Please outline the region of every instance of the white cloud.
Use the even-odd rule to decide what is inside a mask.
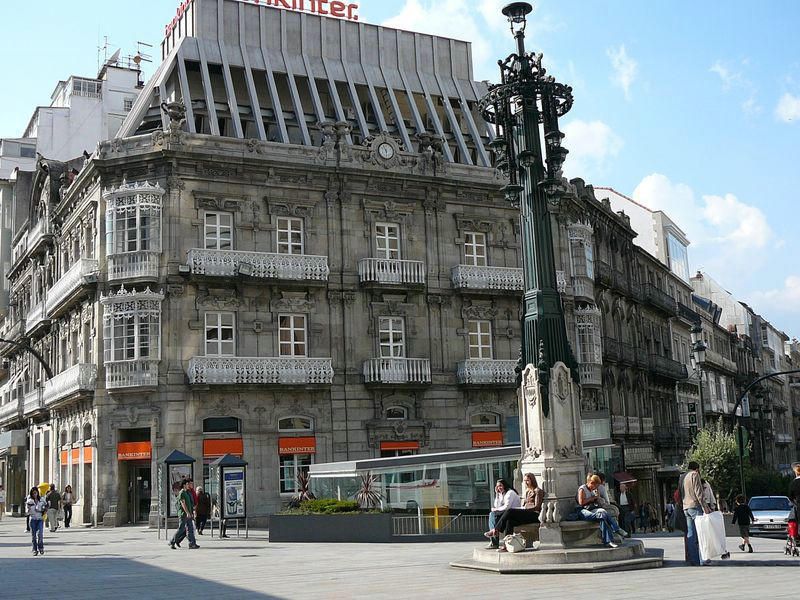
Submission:
[[[787,92],[783,94],[778,103],[775,110],[775,114],[778,119],[787,123],[800,120],[800,96],[795,96]]]
[[[602,173],[608,161],[618,155],[624,143],[622,139],[604,122],[597,120],[589,122],[576,119],[563,126],[562,130],[565,135],[564,144],[569,151],[565,164],[564,170],[568,177],[580,177],[589,182],[595,174]]]
[[[690,261],[692,268],[701,268],[715,274],[723,282],[734,282],[741,279],[743,273],[752,273],[768,261],[771,253],[781,245],[762,210],[756,206],[745,203],[732,194],[716,195],[705,195],[698,199],[690,187],[681,183],[674,183],[665,175],[654,173],[644,178],[632,193],[635,201],[653,210],[663,210],[687,235],[691,242]]]
[[[716,74],[720,77],[722,84],[723,91],[728,91],[733,87],[742,83],[743,79],[742,73],[738,71],[734,71],[723,62],[718,60],[710,67],[709,71]]]
[[[761,311],[792,312],[796,313],[800,312],[800,276],[796,275],[789,275],[784,282],[783,287],[764,291],[758,291],[751,293],[748,299],[757,310]]]
[[[757,99],[757,86],[746,76],[745,71],[750,65],[749,59],[745,58],[740,61],[741,69],[730,65],[730,63],[718,60],[710,66],[709,71],[719,76],[722,86],[723,93],[733,92],[743,98],[740,105],[743,112],[751,117],[762,113],[762,108]]]
[[[614,73],[612,81],[622,88],[626,99],[630,101],[630,88],[636,78],[638,67],[638,63],[628,55],[624,45],[620,45],[618,49],[609,48],[606,53],[611,62]]]

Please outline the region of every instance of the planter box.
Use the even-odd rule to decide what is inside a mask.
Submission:
[[[347,543],[370,542],[387,543],[393,541],[392,532],[392,515],[387,513],[369,513],[365,514],[303,515],[271,515],[269,527],[269,542],[342,542]]]

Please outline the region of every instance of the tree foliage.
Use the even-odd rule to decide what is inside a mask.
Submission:
[[[736,433],[728,430],[720,419],[715,423],[709,424],[699,431],[692,446],[686,455],[686,465],[691,461],[696,461],[700,466],[701,476],[708,481],[715,493],[721,498],[732,499],[740,490],[739,463],[739,453]]]

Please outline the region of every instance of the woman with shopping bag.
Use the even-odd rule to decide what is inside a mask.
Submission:
[[[716,503],[714,493],[708,481],[701,480],[703,488],[702,501],[709,512],[696,518],[696,524],[701,561],[703,565],[709,565],[712,558],[719,556],[724,560],[730,557],[726,544],[725,526],[722,513],[716,510]]]

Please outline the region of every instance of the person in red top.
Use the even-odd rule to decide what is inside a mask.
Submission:
[[[193,502],[193,506],[197,506],[198,495],[194,485],[193,479],[189,478],[187,481],[188,485],[187,489],[192,497]]]

